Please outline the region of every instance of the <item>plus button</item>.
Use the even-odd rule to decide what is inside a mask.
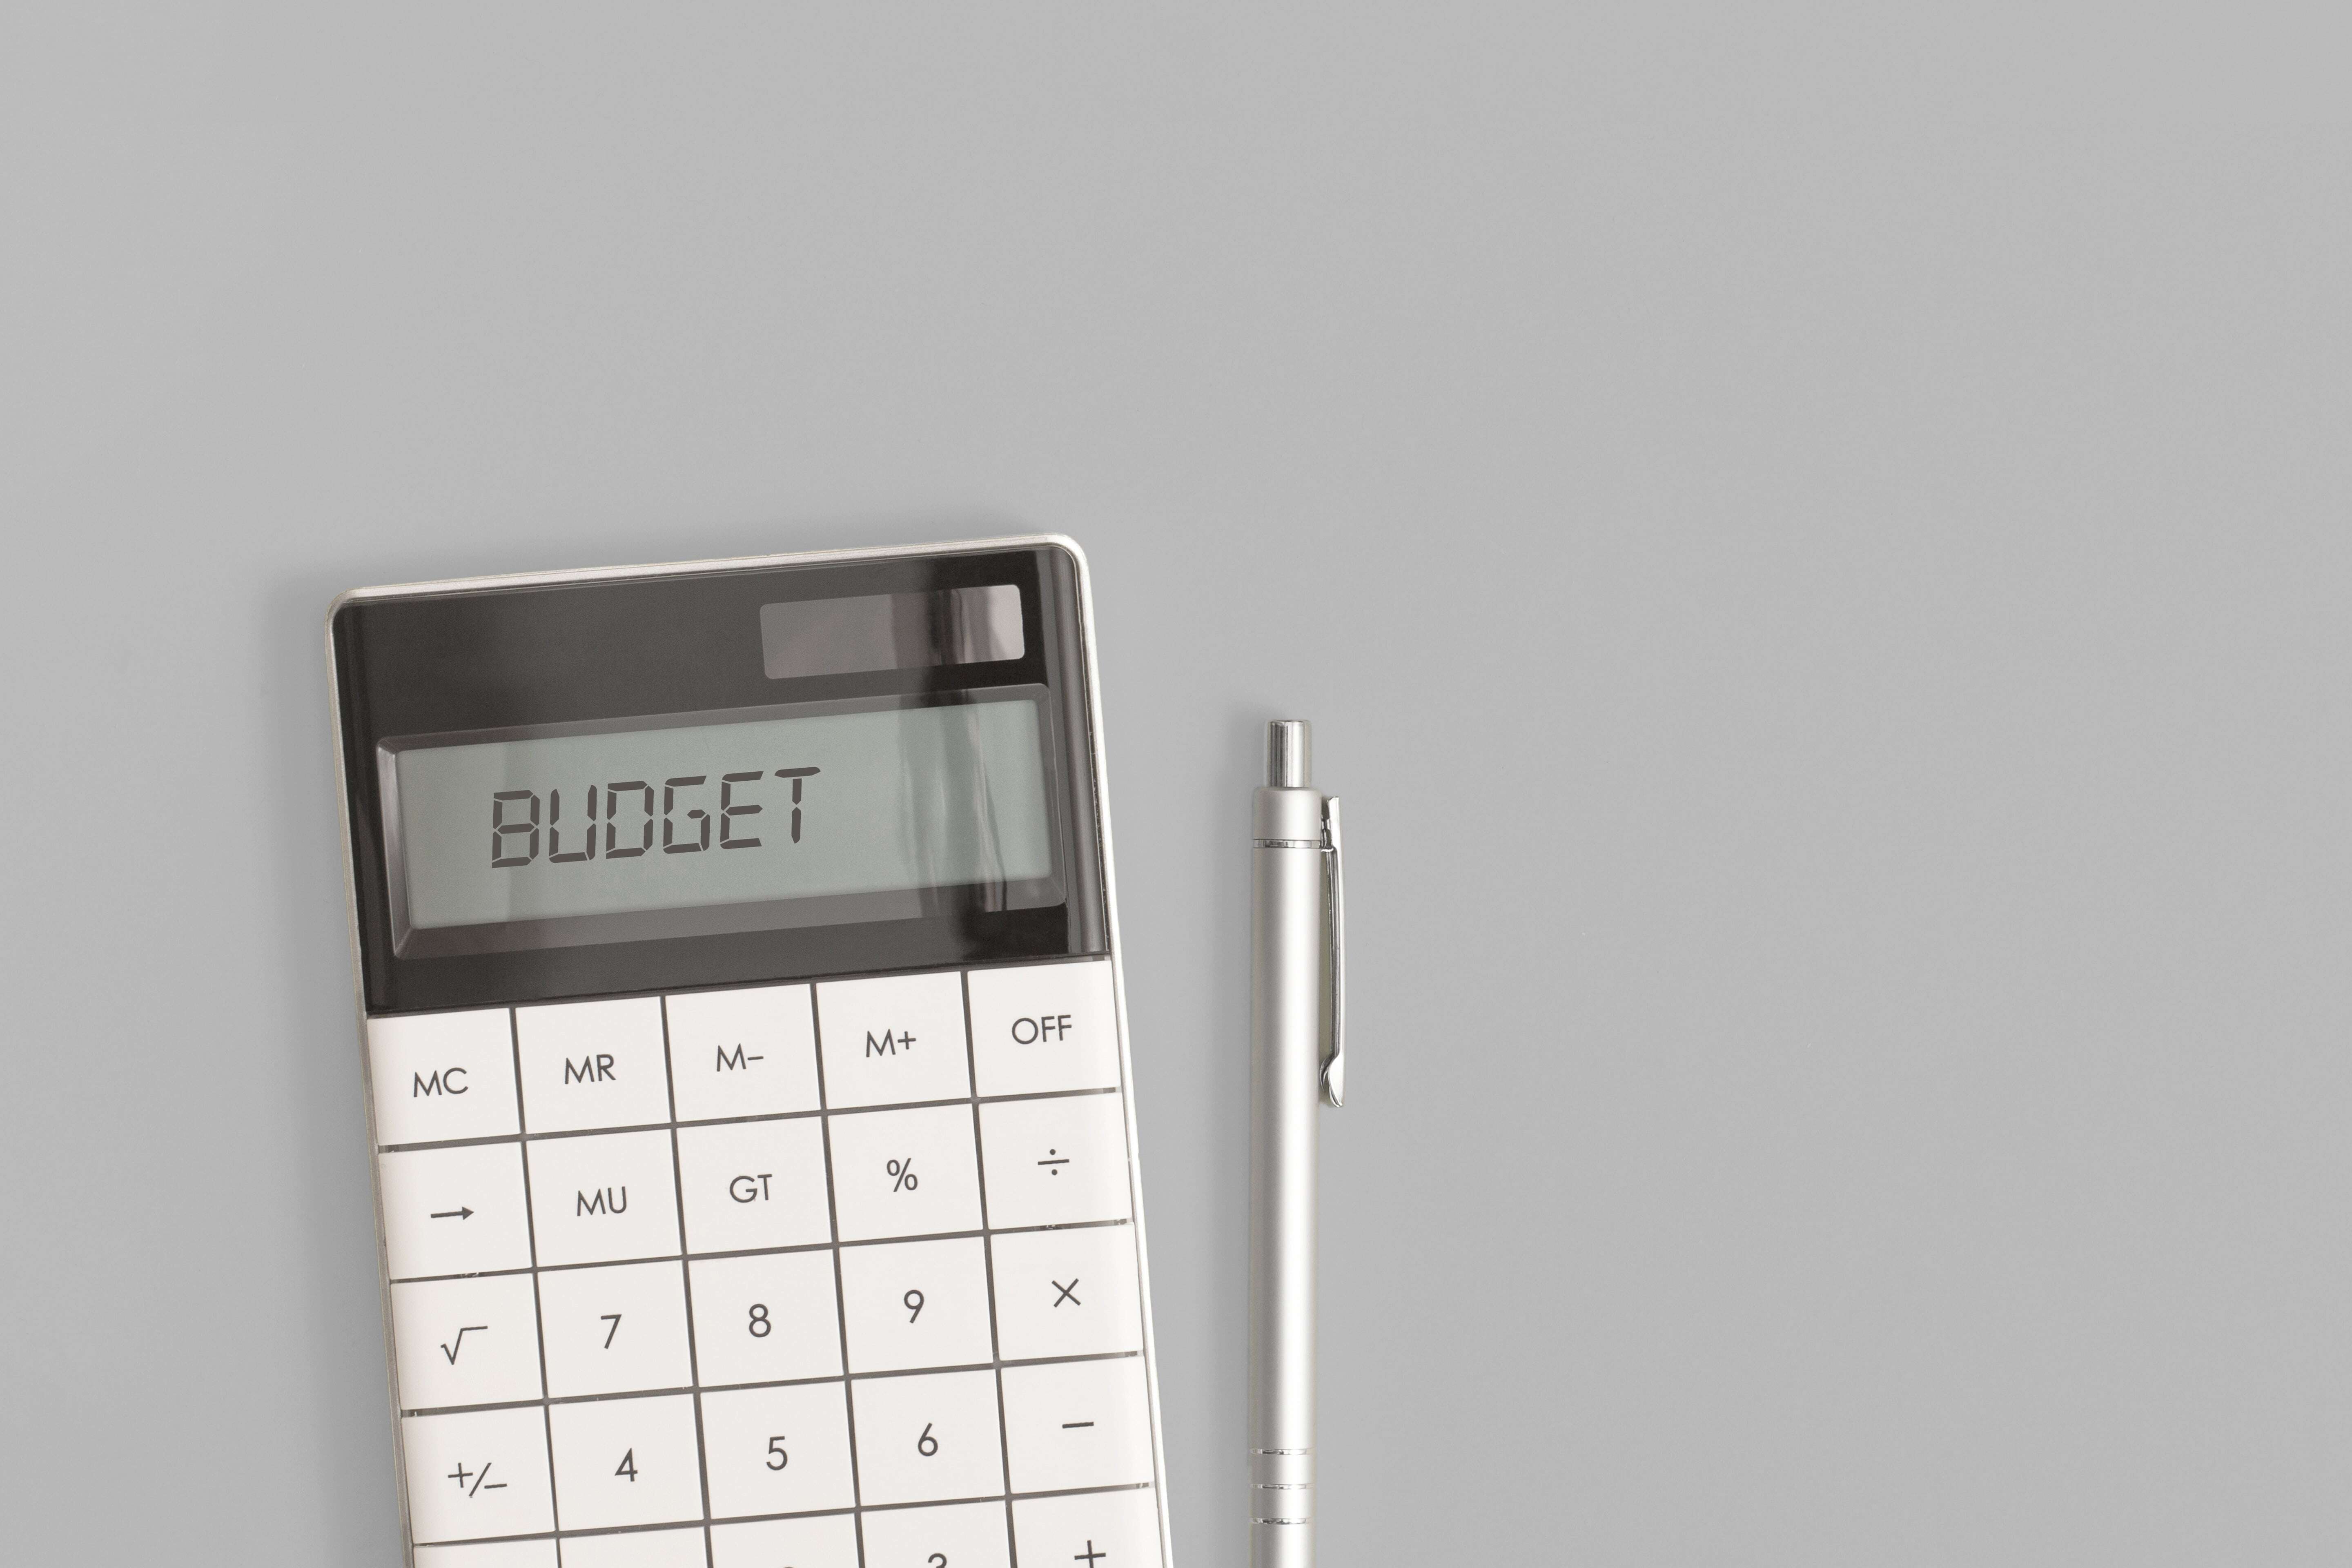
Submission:
[[[1109,1554],[1095,1548],[1089,1537],[1087,1542],[1086,1551],[1080,1553],[1073,1554],[1073,1561],[1084,1562],[1093,1568],[1093,1565],[1108,1558]]]

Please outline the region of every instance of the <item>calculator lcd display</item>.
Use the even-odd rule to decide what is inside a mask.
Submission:
[[[418,931],[534,922],[960,887],[1014,887],[1053,875],[1054,847],[1037,702],[1019,698],[716,722],[675,720],[657,727],[386,749],[394,834],[406,926]]]

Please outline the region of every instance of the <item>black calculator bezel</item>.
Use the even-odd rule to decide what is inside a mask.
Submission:
[[[339,600],[329,621],[362,995],[370,1016],[1105,954],[1109,948],[1081,560],[1059,541],[1013,545],[716,564],[677,571],[526,579],[362,592]],[[941,889],[922,917],[432,956],[403,955],[395,943],[377,751],[384,742],[811,702],[944,700],[1007,687],[1042,688],[1047,713],[1047,777],[1062,903],[992,910],[979,889]],[[1006,584],[1021,592],[1025,639],[1019,659],[771,680],[762,664],[759,606],[782,601],[930,591]]]

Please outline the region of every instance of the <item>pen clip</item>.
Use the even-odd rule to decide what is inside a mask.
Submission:
[[[1343,1105],[1345,1051],[1345,981],[1342,844],[1339,802],[1337,797],[1326,797],[1323,803],[1323,852],[1327,872],[1328,904],[1329,1036],[1321,1075],[1322,1099],[1335,1109]]]

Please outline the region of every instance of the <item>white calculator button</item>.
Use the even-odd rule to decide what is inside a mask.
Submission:
[[[841,1266],[850,1371],[863,1373],[988,1363],[993,1360],[984,1247],[979,1237],[848,1247],[842,1250]]]
[[[562,1568],[706,1568],[707,1557],[703,1528],[627,1532],[606,1535],[567,1536],[562,1542]]]
[[[559,1568],[556,1545],[552,1540],[486,1542],[450,1546],[420,1546],[415,1552],[415,1568]]]
[[[700,1253],[823,1244],[832,1239],[821,1124],[816,1117],[681,1129],[677,1134],[687,1249]]]
[[[516,1011],[516,1030],[527,1129],[533,1133],[663,1123],[671,1121],[661,1005],[658,997],[524,1007]]]
[[[971,1106],[962,1104],[829,1117],[835,1204],[840,1237],[845,1241],[977,1230],[982,1226]]]
[[[545,1422],[541,1406],[407,1417],[402,1424],[412,1535],[419,1542],[462,1541],[545,1532],[552,1529]]]
[[[401,1407],[418,1410],[537,1400],[541,1394],[538,1331],[532,1279],[527,1273],[394,1284],[391,1293]]]
[[[714,1526],[709,1530],[712,1568],[860,1568],[856,1522],[846,1514]]]
[[[1152,1460],[1143,1364],[1139,1356],[1006,1368],[1003,1373],[1003,1397],[1013,1491],[1031,1492],[1109,1486],[1150,1481]]]
[[[679,1246],[671,1134],[656,1131],[606,1135],[539,1140],[529,1144],[531,1205],[539,1264],[552,1266],[678,1255]]]
[[[667,999],[670,1063],[677,1116],[680,1121],[813,1110],[819,1108],[810,986],[795,985],[674,995]]]
[[[996,1501],[870,1512],[864,1516],[866,1568],[936,1568],[943,1562],[954,1568],[1009,1568],[1009,1532],[1005,1503]],[[1050,1563],[1045,1568],[1062,1568]]]
[[[1115,1005],[1109,963],[1097,961],[1028,967],[975,970],[968,975],[977,1094],[993,1096],[1118,1086],[1120,1081]]]
[[[502,1009],[372,1019],[367,1026],[377,1140],[383,1146],[511,1135],[518,1132],[511,1034],[508,1013]]]
[[[706,1394],[702,1400],[703,1444],[713,1518],[814,1511],[848,1508],[855,1502],[844,1388],[838,1382]]]
[[[836,1108],[915,1102],[967,1097],[970,1093],[961,980],[950,973],[823,984],[816,988],[827,1104]]]
[[[990,1226],[1007,1228],[1127,1218],[1130,1215],[1129,1175],[1121,1096],[1111,1093],[989,1103],[980,1109]]]
[[[548,1406],[557,1498],[565,1529],[592,1529],[699,1520],[703,1513],[693,1396],[678,1394],[644,1398],[598,1400]]]
[[[514,1142],[383,1153],[379,1156],[388,1263],[394,1279],[526,1268],[532,1261],[529,1224],[525,1211],[521,1152]]]
[[[663,1262],[543,1271],[538,1279],[549,1394],[562,1397],[691,1386],[693,1381],[682,1264]]]
[[[1087,1568],[1160,1568],[1162,1558],[1154,1491],[1147,1488],[1075,1496],[1017,1500],[1013,1505],[1014,1536],[1022,1563],[1059,1565],[1075,1562]]]
[[[1000,1234],[991,1237],[999,1349],[1006,1361],[1132,1352],[1142,1349],[1139,1281],[1132,1226],[1118,1225]]]
[[[689,1264],[697,1363],[703,1386],[838,1376],[842,1371],[834,1257],[828,1250],[700,1260]]]
[[[970,1372],[858,1379],[852,1385],[858,1478],[863,1502],[869,1505],[999,1496],[1004,1489],[995,1373]]]

